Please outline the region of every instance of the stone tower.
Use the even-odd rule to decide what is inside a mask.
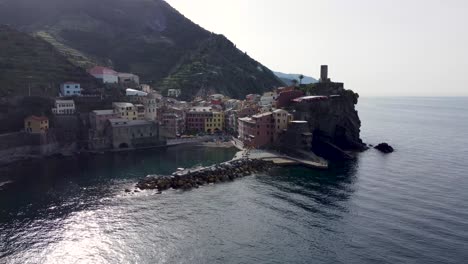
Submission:
[[[330,79],[328,77],[328,65],[321,65],[321,75],[320,82],[330,82]]]

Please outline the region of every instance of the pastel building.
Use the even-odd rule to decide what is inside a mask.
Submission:
[[[35,116],[33,115],[26,118],[25,117],[24,124],[24,128],[27,133],[41,134],[47,132],[49,128],[49,121],[47,117],[43,116]]]
[[[206,130],[206,121],[207,119],[212,117],[213,116],[211,107],[192,107],[186,114],[186,127],[187,131],[194,132],[205,132]]]
[[[52,112],[56,115],[72,115],[76,113],[76,111],[75,104],[73,100],[56,100],[55,102],[55,106],[52,110]]]
[[[239,134],[238,138],[243,142],[245,147],[260,148],[274,143],[274,120],[271,112],[267,112],[261,114],[255,115],[251,117],[238,118],[238,134]]]
[[[293,116],[284,110],[276,110],[273,112],[266,112],[248,117],[238,118],[238,138],[243,142],[245,146],[256,148],[260,148],[277,143],[281,135],[287,130],[289,125],[293,120]]]
[[[64,97],[67,96],[81,96],[81,87],[79,83],[73,82],[67,82],[60,85],[60,95]]]
[[[129,120],[137,120],[138,118],[138,114],[136,109],[134,105],[130,103],[124,102],[114,102],[113,105],[113,109],[119,118],[121,118]]]
[[[100,66],[96,66],[88,70],[89,74],[90,74],[96,78],[101,80],[104,83],[114,84],[119,82],[119,78],[117,72],[109,68]]]
[[[212,116],[207,117],[205,123],[205,132],[210,133],[223,131],[224,129],[224,114],[223,112],[219,112],[213,111],[211,115]]]
[[[174,138],[181,135],[185,132],[185,125],[184,118],[180,114],[172,113],[164,113],[161,118],[162,120],[162,126],[167,134],[168,137],[173,138]]]

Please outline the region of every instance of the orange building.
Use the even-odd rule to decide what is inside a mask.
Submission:
[[[48,118],[44,116],[40,116],[40,117],[32,115],[32,116],[27,117],[24,122],[25,131],[29,133],[46,133],[49,128],[49,122]]]

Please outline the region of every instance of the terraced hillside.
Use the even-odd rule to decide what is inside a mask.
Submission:
[[[82,69],[72,64],[51,45],[47,42],[39,38],[18,31],[7,26],[0,26],[0,96],[30,95],[43,96],[56,96],[60,83],[67,81],[77,81],[87,88],[93,88],[97,86],[95,79]]]

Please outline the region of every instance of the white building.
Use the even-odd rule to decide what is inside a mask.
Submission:
[[[73,82],[67,82],[60,85],[60,94],[62,97],[69,96],[81,96],[81,88],[79,83]]]
[[[109,84],[117,83],[119,82],[118,73],[113,70],[112,69],[100,66],[96,66],[88,70],[89,73],[96,78],[101,80],[104,83],[111,83]]]
[[[156,98],[155,94],[152,93],[147,96],[147,97],[143,99],[143,104],[145,107],[145,119],[150,121],[154,121],[157,120],[157,105]]]
[[[55,108],[52,109],[52,112],[57,115],[72,115],[76,113],[76,111],[75,104],[73,100],[56,100],[55,103]]]
[[[277,93],[275,92],[265,92],[261,98],[260,99],[260,103],[259,103],[261,107],[266,108],[270,108],[273,106],[273,102],[277,99]]]
[[[133,89],[128,88],[127,90],[126,88],[126,95],[129,96],[139,96],[143,97],[148,95],[148,93],[141,91]]]
[[[139,84],[139,76],[136,75],[131,73],[118,73],[118,79],[119,83],[124,83],[122,84],[128,83],[132,83]]]
[[[179,89],[169,89],[168,92],[168,97],[176,97],[176,98],[180,96],[181,94],[181,90]]]

